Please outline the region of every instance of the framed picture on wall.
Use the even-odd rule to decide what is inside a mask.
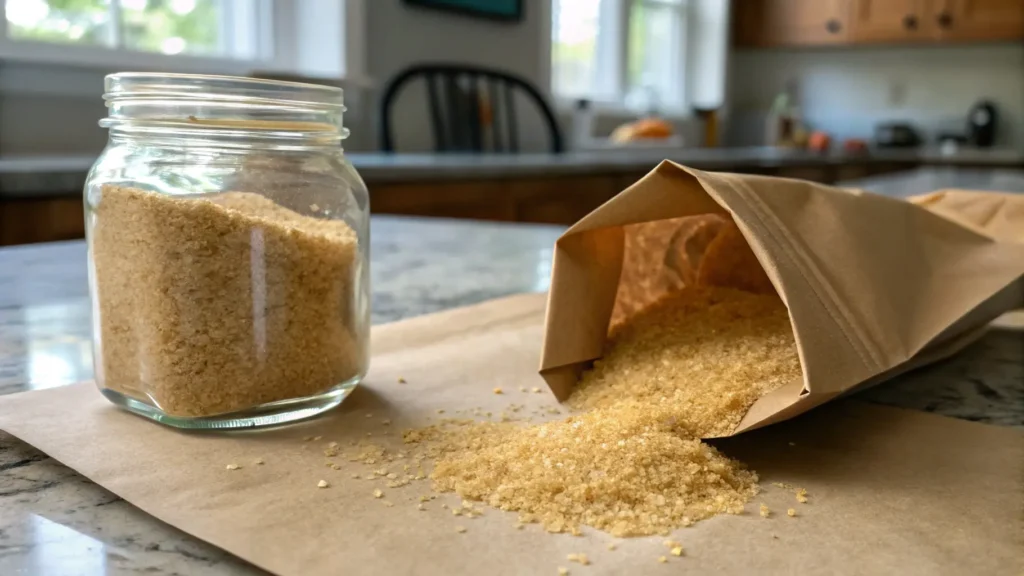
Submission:
[[[407,4],[452,11],[474,16],[506,21],[517,21],[522,19],[523,13],[523,0],[404,0]]]

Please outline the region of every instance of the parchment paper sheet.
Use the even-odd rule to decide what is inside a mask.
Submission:
[[[752,465],[761,475],[765,489],[742,516],[720,516],[672,534],[686,548],[686,555],[661,565],[656,558],[669,554],[660,537],[621,541],[616,551],[606,550],[610,536],[587,528],[583,537],[547,534],[535,525],[516,531],[514,514],[488,509],[482,518],[467,520],[439,507],[460,502],[451,494],[429,503],[425,512],[415,510],[417,496],[430,493],[424,481],[386,492],[380,501],[370,494],[383,482],[350,478],[371,468],[339,457],[340,471],[324,467],[323,443],[367,437],[399,447],[398,431],[439,418],[435,410],[479,407],[497,412],[510,403],[558,406],[536,373],[545,297],[531,294],[374,328],[372,371],[366,383],[329,416],[289,428],[255,433],[193,434],[177,432],[114,408],[89,383],[0,397],[0,427],[38,448],[154,516],[269,571],[285,575],[349,575],[556,574],[557,566],[567,566],[573,575],[626,574],[783,574],[1020,575],[1024,560],[1024,432],[841,400],[781,424],[715,442],[723,451]],[[769,485],[772,480],[807,488],[811,502],[798,505],[792,492]],[[566,554],[585,552],[593,563],[585,567],[567,562]],[[775,512],[768,520],[756,513],[762,501]],[[519,392],[519,386],[541,387],[544,393]],[[789,506],[800,512],[795,519],[784,515]],[[324,436],[320,442],[302,441],[311,434]],[[319,479],[329,480],[331,488],[317,489]],[[225,470],[232,461],[243,468]]]

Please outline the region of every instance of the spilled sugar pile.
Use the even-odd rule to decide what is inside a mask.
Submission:
[[[651,306],[614,331],[603,358],[583,377],[569,404],[580,413],[544,424],[453,421],[404,433],[406,443],[418,445],[435,464],[431,477],[436,489],[518,513],[523,522],[540,522],[547,531],[577,533],[584,524],[620,537],[662,533],[720,513],[738,513],[758,490],[756,474],[700,441],[700,437],[730,433],[757,397],[801,376],[800,367],[786,309],[776,295],[758,295],[729,288],[688,288]]]
[[[649,307],[611,333],[611,344],[603,357],[595,362],[593,370],[585,374],[568,403],[574,409],[583,410],[612,406],[627,399],[668,409],[693,436],[705,438],[730,434],[757,398],[802,376],[787,310],[776,295],[754,294],[727,288],[693,288]]]

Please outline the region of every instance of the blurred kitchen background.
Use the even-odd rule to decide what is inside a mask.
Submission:
[[[0,27],[0,245],[82,237],[81,186],[89,166],[103,148],[107,133],[96,125],[104,113],[102,76],[114,71],[145,70],[243,75],[339,85],[346,90],[348,139],[344,147],[370,187],[373,212],[570,224],[668,158],[697,168],[788,176],[835,184],[926,167],[965,170],[1024,169],[1024,0],[395,0],[6,0]]]

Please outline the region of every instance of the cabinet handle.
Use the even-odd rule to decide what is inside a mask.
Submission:
[[[943,12],[938,15],[937,21],[941,28],[948,28],[952,25],[953,21],[952,15],[947,12]]]
[[[916,16],[912,15],[908,15],[903,18],[903,26],[908,30],[916,30],[918,26],[918,20]]]
[[[830,19],[826,24],[826,30],[830,33],[834,34],[839,32],[841,29],[841,25],[839,21],[834,19]]]

